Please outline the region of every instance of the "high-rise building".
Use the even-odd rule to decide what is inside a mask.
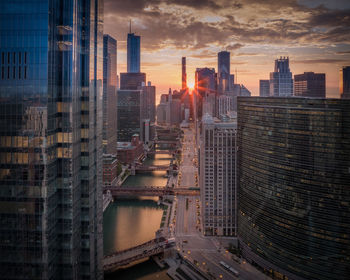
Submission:
[[[338,279],[346,279],[350,268],[349,258],[350,238],[350,194],[349,190],[350,174],[350,100],[328,99],[257,97],[239,97],[238,102],[238,140],[239,192],[238,227],[239,245],[245,258],[266,270],[279,279],[317,279],[321,280]]]
[[[226,115],[227,113],[228,112],[233,110],[233,97],[226,95],[222,95],[218,97],[218,107],[217,112],[218,117],[220,117],[222,115]]]
[[[148,82],[147,86],[143,85],[140,89],[141,89],[141,98],[140,102],[141,110],[141,119],[148,119],[153,123],[155,122],[156,110],[156,104],[155,106],[156,100],[156,87],[152,85],[151,86],[151,82]]]
[[[283,97],[292,96],[293,94],[293,82],[292,73],[290,72],[289,65],[289,58],[283,57],[280,58],[275,60],[275,65],[274,72],[270,72],[270,96],[279,96]]]
[[[344,66],[340,71],[340,80],[339,78],[340,84],[340,92],[341,98],[350,99],[350,66]]]
[[[131,33],[131,25],[130,28],[130,33],[128,33],[127,42],[127,72],[130,73],[139,73],[140,71],[140,36],[137,36],[133,33]]]
[[[186,66],[186,57],[182,57],[182,90],[185,90],[187,87],[187,81]]]
[[[325,75],[323,72],[322,74],[311,72],[304,72],[304,74],[294,75],[294,96],[310,97],[325,98],[326,96]]]
[[[230,88],[230,79],[231,81],[230,74],[230,52],[224,51],[222,51],[218,53],[218,92],[220,93],[224,93],[224,92],[229,90]]]
[[[104,35],[103,40],[103,152],[106,154],[111,154],[116,155],[117,151],[117,43],[115,39],[108,35]]]
[[[208,94],[215,94],[216,96],[217,86],[217,77],[214,68],[197,68],[195,74],[195,90],[196,94],[194,95],[195,99],[195,104],[198,119],[202,117],[203,105],[203,98]]]
[[[102,188],[102,152],[103,34],[103,1],[75,1],[41,0],[29,1],[15,0],[7,1],[0,1],[0,35],[1,39],[0,52],[1,61],[0,88],[0,185],[0,279],[103,279]]]
[[[137,90],[146,83],[146,74],[144,73],[138,72],[140,73],[120,73],[120,89],[123,90]]]
[[[141,117],[140,102],[141,90],[117,90],[117,99],[118,103],[117,108],[117,113],[118,121],[117,119],[118,127],[118,142],[129,142],[134,134],[140,135],[141,129]]]
[[[259,96],[262,97],[268,97],[270,94],[270,81],[268,80],[260,80],[259,83]]]
[[[235,176],[236,172],[235,158],[236,148],[236,119],[232,119],[228,117],[221,121],[212,117],[209,114],[205,114],[202,119],[202,129],[200,147],[200,170],[199,174],[201,193],[202,224],[203,234],[208,235],[229,236],[236,235],[236,207],[237,203],[236,180]]]

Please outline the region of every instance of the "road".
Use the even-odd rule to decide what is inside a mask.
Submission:
[[[176,214],[173,220],[175,223],[174,235],[176,240],[176,246],[179,253],[185,258],[192,262],[202,271],[208,275],[213,279],[258,279],[271,279],[244,261],[240,264],[232,260],[229,253],[220,247],[220,241],[214,237],[206,237],[201,234],[200,227],[200,197],[178,195],[175,199]],[[179,171],[179,177],[177,187],[183,188],[198,187],[196,178],[197,172],[197,165],[195,139],[192,127],[189,129],[184,129],[184,138],[182,146],[182,162]],[[236,277],[219,265],[220,261],[223,261],[239,272],[239,277]]]

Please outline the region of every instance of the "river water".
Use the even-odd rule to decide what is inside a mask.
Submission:
[[[158,197],[134,197],[125,199],[117,200],[110,204],[104,213],[104,228],[103,232],[104,236],[104,254],[109,254],[115,251],[123,250],[143,243],[155,238],[155,233],[159,228],[163,212],[163,207],[157,204]],[[117,272],[107,277],[107,279],[171,279],[166,276],[165,271],[161,271],[151,260],[147,262],[128,269]],[[141,173],[134,176],[129,176],[126,180],[123,185],[128,186],[165,186],[167,182],[166,171],[156,171],[151,173]],[[145,164],[165,165],[170,163],[169,155],[155,155],[154,158],[146,159]]]

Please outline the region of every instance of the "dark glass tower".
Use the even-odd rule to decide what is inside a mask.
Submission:
[[[239,174],[238,201],[238,229],[239,243],[245,258],[268,271],[277,279],[308,279],[328,280],[333,279],[348,279],[350,268],[350,184],[350,100],[330,99],[259,97],[238,97],[238,170]]]
[[[344,66],[340,71],[340,75],[339,79],[340,83],[339,89],[340,87],[340,94],[341,98],[348,99],[350,99],[350,66]]]
[[[324,73],[304,72],[304,74],[294,75],[294,95],[297,96],[307,97],[320,98],[325,98],[326,96],[326,78]]]
[[[222,51],[218,53],[218,89],[219,93],[222,93],[229,90],[230,86],[230,52],[224,51]]]
[[[103,279],[102,222],[101,160],[102,150],[102,55],[103,1],[93,0],[36,0],[30,1],[13,0],[0,2],[0,71],[0,210],[0,279]]]
[[[103,152],[106,154],[117,154],[117,41],[109,35],[104,35],[103,40]]]
[[[127,40],[127,72],[130,73],[139,73],[140,71],[140,36],[137,36],[130,32],[128,35]]]
[[[141,110],[140,106],[142,90],[118,90],[118,104],[117,108],[118,112],[117,111],[118,119],[118,141],[123,142],[130,142],[133,135],[136,134],[140,135],[141,131]]]

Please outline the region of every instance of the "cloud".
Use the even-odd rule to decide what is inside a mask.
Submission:
[[[340,63],[349,62],[349,60],[339,59],[307,59],[303,60],[292,60],[292,63],[299,64],[323,64],[336,63]]]

